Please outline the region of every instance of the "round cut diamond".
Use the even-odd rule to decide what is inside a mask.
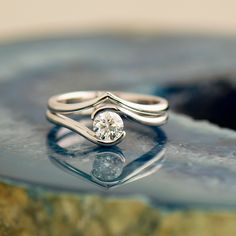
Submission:
[[[97,138],[104,141],[115,141],[118,139],[119,139],[123,132],[124,124],[122,119],[117,113],[110,111],[102,111],[104,112],[99,112],[95,117],[93,123],[93,129],[96,134]]]

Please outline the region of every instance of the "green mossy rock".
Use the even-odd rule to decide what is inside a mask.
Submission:
[[[211,212],[207,211],[193,210],[166,212],[151,207],[146,203],[140,200],[104,198],[93,195],[58,194],[41,191],[40,192],[20,187],[16,187],[4,184],[0,184],[0,235],[3,236],[51,236],[66,235],[73,236],[77,235],[82,236],[124,236],[172,235],[177,236],[181,235],[196,236],[209,236],[236,235],[236,214],[228,212]]]

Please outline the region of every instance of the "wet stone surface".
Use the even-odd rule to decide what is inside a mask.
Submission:
[[[200,97],[198,109],[204,108],[205,101],[202,97],[204,89],[197,88],[206,88],[203,81],[212,81],[220,75],[229,72],[233,75],[236,65],[236,39],[230,38],[171,35],[89,35],[83,36],[45,39],[0,45],[0,131],[0,174],[3,181],[12,181],[16,183],[29,183],[35,186],[43,186],[50,189],[71,190],[81,193],[94,193],[108,196],[137,195],[150,199],[153,203],[173,207],[203,206],[214,207],[236,207],[236,158],[235,145],[236,135],[232,125],[223,125],[212,121],[207,113],[198,116],[191,114],[188,106],[197,102],[187,92],[171,93],[171,84],[176,88],[182,84],[192,86]],[[120,182],[116,188],[106,191],[94,182],[91,172],[96,155],[103,151],[81,137],[76,136],[65,138],[54,137],[53,132],[54,127],[45,120],[46,101],[52,95],[75,90],[121,90],[166,96],[172,102],[169,123],[161,128],[161,132],[138,126],[128,128],[126,140],[118,145],[126,160],[124,170],[118,178]],[[134,177],[135,170],[154,160],[155,166],[148,165],[148,169],[142,170]],[[156,157],[166,151],[161,168]],[[222,113],[217,113],[217,120],[221,120]],[[218,99],[212,95],[212,105]],[[235,84],[235,80],[231,78],[230,83]],[[67,171],[61,166],[67,164]],[[124,179],[129,177],[125,185]],[[92,121],[88,124],[92,127]]]

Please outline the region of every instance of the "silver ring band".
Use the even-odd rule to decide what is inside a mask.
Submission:
[[[163,98],[157,96],[143,95],[132,93],[98,91],[78,91],[54,96],[49,99],[48,104],[48,110],[46,114],[48,120],[55,124],[63,126],[83,136],[96,144],[109,146],[119,143],[125,136],[125,132],[123,129],[123,121],[119,115],[122,115],[130,118],[142,124],[153,126],[159,126],[167,122],[168,116],[167,109],[168,111],[168,102]],[[93,122],[93,130],[89,129],[79,122],[69,117],[70,114],[77,115],[91,115]]]

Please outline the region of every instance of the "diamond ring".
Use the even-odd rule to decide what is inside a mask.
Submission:
[[[130,118],[135,121],[145,125],[155,126],[159,126],[167,122],[168,116],[168,102],[163,98],[156,96],[144,95],[132,93],[119,92],[93,91],[79,91],[53,96],[48,101],[48,108],[46,115],[48,120],[53,123],[67,128],[81,135],[92,142],[99,145],[109,146],[117,144],[123,140],[126,134],[124,130],[124,123],[122,118]],[[81,118],[81,116],[86,116],[90,115],[93,122],[93,128],[90,129],[82,124],[77,118]]]

